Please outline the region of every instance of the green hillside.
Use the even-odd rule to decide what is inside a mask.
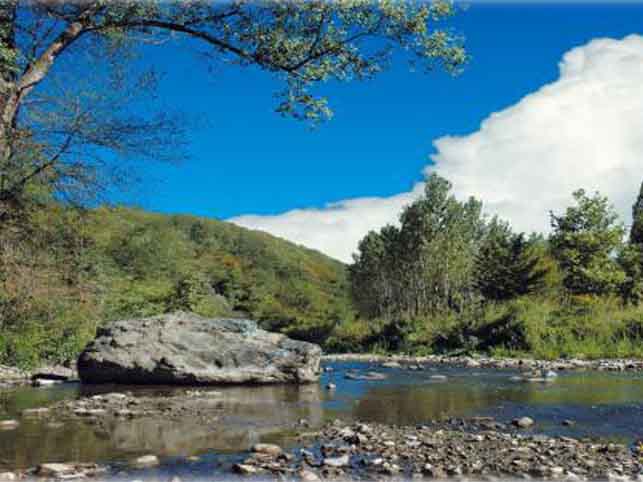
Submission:
[[[3,232],[0,296],[0,362],[32,365],[43,360],[60,361],[74,358],[103,320],[151,315],[176,310],[189,310],[203,315],[246,316],[259,320],[265,328],[284,332],[297,338],[323,342],[338,322],[352,317],[345,265],[314,251],[261,232],[248,230],[226,222],[184,215],[162,215],[135,209],[101,208],[82,214],[52,206]]]

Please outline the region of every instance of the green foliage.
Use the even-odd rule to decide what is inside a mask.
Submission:
[[[526,236],[513,232],[509,224],[494,218],[487,223],[480,215],[480,203],[474,199],[462,204],[449,195],[450,183],[434,175],[428,180],[425,196],[404,210],[400,228],[386,227],[378,233],[371,232],[361,242],[353,265],[349,267],[352,293],[361,318],[339,325],[330,338],[337,349],[353,348],[357,343],[364,350],[417,353],[447,353],[480,352],[548,358],[579,356],[592,358],[643,355],[643,307],[639,306],[643,289],[643,246],[632,242],[623,247],[623,228],[607,199],[597,194],[589,198],[582,190],[575,192],[576,205],[569,208],[563,216],[552,216],[553,232],[548,241],[539,235]],[[637,219],[640,202],[640,198],[633,208]]]
[[[178,310],[189,310],[205,316],[247,316],[257,319],[266,327],[301,338],[323,343],[336,324],[353,316],[347,288],[345,267],[340,263],[315,252],[259,232],[251,231],[223,222],[187,216],[167,216],[131,209],[100,208],[82,214],[52,205],[46,212],[38,211],[17,231],[15,240],[3,232],[3,245],[15,248],[2,250],[0,294],[0,362],[32,366],[45,360],[60,362],[73,359],[93,335],[98,324],[105,320],[152,315]],[[28,225],[31,232],[23,233]]]
[[[360,242],[354,264],[350,268],[352,292],[361,315],[365,317],[380,317],[390,320],[420,317],[432,312],[450,310],[463,310],[475,301],[476,295],[472,276],[477,248],[484,231],[484,223],[481,213],[481,203],[473,198],[461,203],[450,193],[451,185],[448,181],[434,174],[427,180],[424,197],[405,208],[400,217],[401,228],[387,226],[378,233],[371,232]]]
[[[512,299],[542,289],[547,272],[545,268],[540,267],[541,263],[539,250],[533,248],[535,240],[527,241],[523,233],[514,234],[508,224],[494,218],[487,226],[485,235],[475,259],[475,283],[482,296],[488,300],[500,301]]]
[[[624,233],[624,228],[609,201],[597,193],[590,197],[581,189],[574,193],[576,206],[569,207],[563,216],[551,215],[553,232],[550,239],[552,251],[565,274],[564,283],[568,291],[574,294],[590,294],[603,295],[617,292],[625,279],[625,274],[613,256],[621,249]]]
[[[643,183],[642,183],[640,191],[634,204],[632,208],[632,224],[630,234],[630,242],[636,245],[643,246]]]

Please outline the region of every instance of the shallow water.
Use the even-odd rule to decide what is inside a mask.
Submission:
[[[302,429],[298,425],[299,419],[307,419],[311,431],[326,421],[334,419],[373,421],[402,425],[419,424],[439,417],[492,416],[503,422],[519,416],[530,416],[536,420],[534,431],[555,435],[600,438],[630,443],[643,438],[643,374],[632,373],[580,372],[563,373],[551,383],[522,383],[509,380],[518,372],[511,371],[444,368],[415,371],[382,368],[361,363],[332,363],[334,371],[324,374],[319,384],[304,386],[233,387],[216,389],[223,393],[223,407],[220,420],[209,426],[186,420],[179,422],[169,421],[130,420],[112,421],[106,427],[84,422],[67,422],[61,426],[51,424],[49,419],[22,419],[19,429],[0,432],[0,465],[5,469],[26,468],[42,462],[87,461],[124,465],[138,455],[153,453],[162,457],[163,467],[146,473],[162,472],[181,475],[211,473],[216,466],[224,470],[256,442],[273,442],[288,446],[296,445],[294,434]],[[102,392],[130,390],[136,395],[167,394],[177,390],[163,387],[144,388],[104,386],[100,387],[84,387],[77,384],[66,384],[48,388],[25,388],[0,392],[0,419],[18,418],[22,409],[49,405],[59,400],[90,396]],[[345,373],[350,370],[382,372],[388,376],[386,380],[366,381],[345,379]],[[202,455],[200,462],[187,462],[185,456]],[[561,425],[566,418],[577,422],[571,428]],[[324,388],[330,381],[338,386],[332,392]],[[436,374],[448,376],[446,381],[431,379]]]

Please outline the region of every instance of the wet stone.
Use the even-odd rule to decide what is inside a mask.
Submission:
[[[158,466],[161,463],[156,455],[145,455],[135,459],[132,463],[133,466],[137,468],[146,468]]]

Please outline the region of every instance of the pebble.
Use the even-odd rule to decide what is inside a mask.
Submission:
[[[336,384],[332,383],[328,383],[326,386],[326,389],[329,390],[335,390],[336,388]]]
[[[323,465],[337,468],[344,467],[348,465],[350,460],[349,455],[346,454],[338,457],[328,457],[323,459]]]
[[[534,423],[534,420],[529,417],[523,417],[515,419],[512,422],[513,425],[520,428],[527,428],[531,427]]]
[[[145,455],[135,459],[132,463],[132,465],[138,468],[145,468],[158,466],[161,463],[156,455]]]
[[[303,482],[317,482],[321,480],[319,476],[314,472],[310,470],[308,470],[302,469],[298,474],[300,478]]]
[[[237,463],[233,467],[233,471],[237,472],[238,473],[246,475],[251,475],[259,473],[259,469],[253,465]]]
[[[275,444],[259,443],[252,446],[251,451],[257,453],[265,454],[275,456],[282,455],[283,451],[281,447]]]
[[[72,474],[77,471],[74,465],[62,463],[43,463],[38,466],[36,471],[38,475],[45,476],[55,477],[60,478],[63,476]]]

